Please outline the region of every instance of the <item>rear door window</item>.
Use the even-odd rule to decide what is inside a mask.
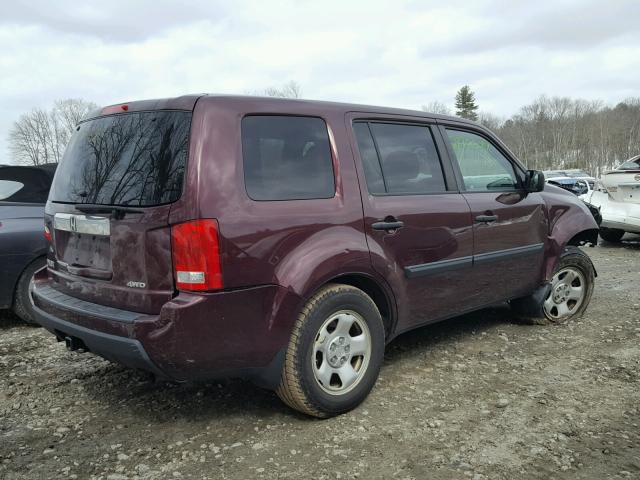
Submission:
[[[512,164],[496,147],[482,136],[470,132],[451,129],[445,129],[455,156],[464,184],[465,190],[469,192],[504,190],[513,190],[518,188],[518,181]]]
[[[188,150],[191,112],[181,111],[153,111],[149,112],[138,112],[101,117],[82,123],[70,142],[55,177],[50,196],[53,202],[139,206],[154,206],[176,201],[181,195]]]
[[[327,127],[323,119],[312,117],[261,115],[243,117],[242,124],[242,141],[244,172],[246,190],[250,198],[260,201],[332,198],[335,194],[335,184],[332,158]]]
[[[370,122],[359,122],[354,124],[354,129],[369,191],[373,194],[422,194],[446,192],[446,187],[441,162],[430,128],[426,126]]]
[[[365,173],[366,180],[369,192],[373,194],[382,194],[386,193],[386,188],[379,159],[374,142],[367,123],[354,123],[354,130],[362,163]]]

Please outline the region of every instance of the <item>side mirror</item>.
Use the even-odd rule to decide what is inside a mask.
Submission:
[[[527,192],[538,192],[543,191],[545,184],[545,180],[544,175],[542,171],[532,170],[527,170],[525,177],[525,188]]]

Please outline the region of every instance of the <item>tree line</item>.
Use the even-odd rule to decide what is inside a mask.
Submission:
[[[455,95],[455,115],[477,121],[494,131],[515,154],[530,168],[543,170],[579,168],[597,176],[633,156],[640,154],[640,97],[629,98],[613,106],[599,100],[591,101],[566,97],[555,97],[541,96],[529,104],[522,107],[513,115],[505,119],[479,109],[474,92],[466,84]],[[58,162],[78,122],[89,112],[98,107],[93,103],[78,99],[68,99],[55,102],[51,110],[36,109],[24,114],[14,123],[9,135],[9,147],[14,163],[35,165]],[[279,87],[271,87],[252,93],[268,96],[287,98],[300,98],[302,90],[297,82],[291,81]],[[427,112],[452,115],[446,103],[435,101],[421,107]]]
[[[496,133],[501,139],[529,168],[543,170],[582,169],[596,176],[614,168],[625,160],[640,153],[640,97],[631,97],[613,106],[599,100],[591,101],[566,97],[550,97],[543,94],[531,103],[520,108],[517,113],[505,119],[489,113],[480,111],[470,87],[465,85],[457,93],[455,99],[455,114],[460,117],[478,121]],[[423,110],[440,114],[452,114],[445,103],[436,101],[423,106]]]
[[[611,170],[630,157],[640,154],[640,97],[629,98],[613,106],[606,105],[603,101],[591,101],[561,97],[553,97],[541,96],[532,103],[521,108],[518,113],[503,121],[492,116],[480,115],[480,121],[494,131],[529,168],[544,170],[577,168],[582,169],[596,176],[600,176],[604,171]]]

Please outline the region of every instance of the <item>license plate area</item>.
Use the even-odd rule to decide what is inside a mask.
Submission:
[[[111,271],[111,259],[110,238],[108,237],[62,231],[56,231],[56,240],[58,259],[71,267],[85,267],[107,271]]]
[[[640,185],[627,185],[623,186],[620,186],[620,191],[622,194],[624,201],[635,203],[640,203]]]
[[[111,263],[110,220],[104,217],[98,217],[59,213],[54,216],[54,237],[56,256],[61,268],[73,274],[104,279],[110,278],[112,269]]]

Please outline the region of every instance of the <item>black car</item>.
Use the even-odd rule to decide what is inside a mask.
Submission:
[[[10,308],[27,323],[34,323],[31,304],[28,293],[30,279],[36,271],[44,267],[48,245],[45,237],[43,219],[45,205],[55,170],[55,163],[38,166],[0,166],[0,309]]]

